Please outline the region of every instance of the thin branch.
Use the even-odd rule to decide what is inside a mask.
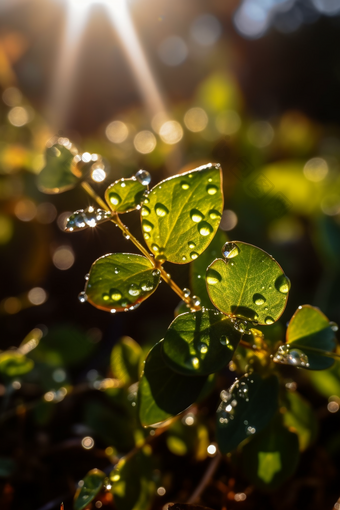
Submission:
[[[217,469],[222,458],[222,454],[218,451],[216,455],[212,460],[202,478],[199,484],[187,502],[188,504],[192,504],[196,502],[204,491],[210,482],[214,475]]]

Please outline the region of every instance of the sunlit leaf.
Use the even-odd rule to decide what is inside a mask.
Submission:
[[[140,419],[143,426],[154,426],[159,424],[180,413],[196,401],[208,377],[198,376],[185,376],[177,373],[170,369],[164,362],[162,352],[162,341],[160,341],[150,351],[145,361],[144,371],[139,384],[138,398],[139,404]]]
[[[140,359],[142,354],[142,350],[139,344],[129,337],[125,336],[119,340],[119,341],[114,347],[111,354],[111,369],[113,374],[124,384],[130,384],[137,381],[139,377],[139,371]]]
[[[112,213],[99,208],[94,208],[93,206],[89,206],[86,210],[81,209],[76,211],[69,216],[66,222],[65,231],[70,232],[74,232],[82,230],[89,228],[93,228],[102,223],[110,220]]]
[[[339,396],[340,394],[340,361],[336,360],[334,364],[330,369],[318,372],[313,371],[309,373],[309,379],[312,384],[321,395],[328,399],[329,397],[334,395]]]
[[[0,374],[9,377],[14,377],[22,375],[27,373],[32,370],[34,365],[33,361],[17,351],[13,350],[14,351],[5,351],[0,353]]]
[[[275,422],[255,437],[243,447],[242,451],[244,472],[251,482],[257,487],[263,490],[274,490],[284,483],[294,472],[298,464],[299,458],[299,443],[298,436],[294,433],[289,431],[280,424]]]
[[[144,185],[136,179],[136,177],[125,179],[121,179],[110,185],[105,192],[105,199],[111,210],[120,213],[125,213],[140,207],[145,198],[144,194],[148,187]]]
[[[226,243],[223,249],[224,259],[218,259],[211,264],[207,270],[207,288],[212,303],[222,312],[228,315],[232,315],[264,325],[272,324],[279,319],[285,308],[290,287],[290,283],[279,264],[269,255],[259,248],[239,241]]]
[[[101,471],[97,469],[93,469],[87,473],[83,480],[83,484],[79,491],[77,491],[74,501],[74,510],[82,510],[88,506],[91,501],[96,497],[103,487],[106,475]]]
[[[254,373],[249,376],[245,375],[228,390],[224,390],[221,394],[222,401],[217,411],[217,428],[216,432],[219,448],[222,453],[227,453],[233,450],[245,439],[261,431],[269,422],[275,413],[278,407],[278,394],[279,386],[277,377],[273,375],[263,378],[258,374]]]
[[[117,510],[145,510],[149,509],[152,503],[155,492],[155,484],[152,478],[151,448],[147,446],[127,460],[122,459],[111,473],[110,478],[112,482],[112,492],[114,496],[115,504]]]
[[[232,357],[242,335],[240,332],[235,329],[230,319],[218,311],[205,309],[204,311],[190,312],[178,316],[171,324],[165,335],[164,341],[162,342],[164,358],[167,364],[174,370],[185,375],[208,375],[218,371],[228,364]]]
[[[45,166],[38,176],[38,188],[45,193],[60,193],[73,188],[77,183],[79,179],[72,171],[74,157],[77,153],[77,151],[71,143],[69,147],[57,143],[45,149],[46,150],[45,154],[46,162]]]
[[[221,188],[222,180],[221,166],[209,164],[188,172],[166,179],[153,188],[145,201],[141,211],[142,230],[147,244],[155,256],[156,260],[163,261],[167,260],[178,264],[184,264],[196,259],[207,247],[212,240],[219,225],[223,208],[223,197]]]
[[[287,392],[283,403],[286,409],[283,415],[283,421],[287,428],[297,434],[299,439],[300,451],[305,451],[315,439],[317,434],[318,424],[314,411],[309,402],[296,392]]]
[[[140,255],[119,253],[105,255],[96,260],[92,265],[85,290],[88,302],[100,309],[111,312],[114,310],[118,312],[123,310],[132,309],[149,297],[156,289],[160,281],[159,271],[155,270],[151,262],[146,258]]]
[[[207,291],[206,282],[206,269],[215,259],[221,255],[221,247],[227,242],[227,236],[222,230],[218,229],[215,236],[212,241],[199,258],[193,261],[190,266],[190,276],[192,293],[200,298],[202,306],[209,308],[213,307]]]

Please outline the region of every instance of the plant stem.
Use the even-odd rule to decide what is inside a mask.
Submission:
[[[212,460],[202,478],[199,484],[187,502],[188,504],[192,504],[196,502],[210,482],[215,473],[222,458],[221,452],[217,452],[216,456]]]

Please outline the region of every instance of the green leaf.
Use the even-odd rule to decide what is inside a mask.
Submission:
[[[312,384],[321,395],[328,399],[329,397],[334,395],[336,396],[340,395],[340,361],[336,360],[334,364],[330,369],[319,372],[309,372],[309,379]]]
[[[96,260],[92,265],[85,290],[87,299],[91,304],[100,309],[106,311],[121,311],[132,309],[149,297],[156,289],[160,281],[159,271],[155,269],[150,261],[146,258],[140,255],[132,254],[116,253],[106,255]]]
[[[305,451],[316,438],[318,427],[318,423],[313,409],[307,400],[305,400],[298,392],[287,392],[283,403],[286,410],[283,415],[283,420],[284,424],[288,429],[297,434],[299,439],[300,451]]]
[[[140,359],[142,354],[142,350],[139,344],[129,337],[125,336],[119,340],[119,342],[114,347],[111,354],[111,368],[112,372],[123,384],[128,385],[139,380],[139,373]]]
[[[185,375],[207,375],[216,372],[226,366],[232,358],[235,350],[242,336],[240,332],[235,329],[230,319],[218,311],[205,309],[204,311],[190,312],[179,315],[170,325],[165,335],[164,341],[162,342],[164,358],[167,364],[174,370]]]
[[[93,469],[87,473],[83,480],[83,485],[80,490],[76,493],[74,501],[74,510],[82,510],[88,506],[91,501],[96,497],[103,487],[106,476],[103,472],[97,469]]]
[[[188,172],[166,179],[153,188],[144,202],[141,212],[142,228],[145,240],[149,248],[155,255],[156,260],[163,261],[167,260],[179,264],[186,264],[197,258],[207,247],[212,240],[218,228],[223,208],[222,181],[222,174],[220,166],[209,164]]]
[[[9,377],[14,377],[22,375],[27,373],[32,370],[34,365],[33,361],[17,351],[13,350],[14,351],[5,351],[0,353],[0,374]]]
[[[113,212],[126,213],[139,208],[145,198],[144,194],[148,187],[142,184],[134,177],[131,178],[118,180],[108,187],[105,192],[105,199],[110,208]]]
[[[180,375],[169,368],[164,362],[162,352],[162,344],[163,340],[160,340],[150,351],[145,361],[144,371],[139,384],[138,396],[140,419],[143,426],[156,426],[182,412],[197,400],[204,385],[208,377],[196,376],[198,377]]]
[[[225,258],[215,260],[207,270],[207,285],[208,293],[212,302],[221,312],[255,322],[261,325],[272,324],[279,319],[285,308],[288,296],[290,284],[281,267],[271,256],[259,248],[249,244],[237,241],[226,243],[223,249]]]
[[[207,290],[206,283],[206,269],[221,253],[221,247],[227,242],[227,236],[222,230],[218,229],[215,236],[212,241],[200,257],[193,261],[190,266],[190,276],[192,293],[200,298],[202,306],[209,308],[212,306]]]
[[[79,177],[72,173],[73,163],[74,156],[78,153],[73,145],[69,143],[69,147],[56,143],[51,146],[46,148],[45,156],[46,160],[45,166],[38,176],[38,187],[42,192],[51,194],[60,193],[73,188],[78,183]]]
[[[118,510],[148,510],[152,503],[156,488],[152,478],[151,448],[147,446],[127,460],[122,459],[109,476],[113,484],[112,488],[112,492],[114,496],[115,506]]]
[[[216,434],[220,451],[225,454],[235,449],[242,441],[256,433],[260,432],[269,422],[275,413],[278,407],[278,396],[279,386],[277,377],[273,375],[263,378],[258,374],[244,375],[238,382],[238,379],[229,390],[221,392],[222,401],[217,411],[217,427]]]
[[[272,423],[269,427],[264,430],[243,447],[242,451],[243,461],[243,468],[246,476],[256,487],[267,491],[276,489],[292,475],[297,467],[299,459],[299,444],[298,437],[295,433],[288,431],[282,424]]]
[[[313,348],[328,351],[333,351],[336,345],[336,339],[332,326],[327,317],[317,308],[310,305],[304,305],[299,307],[291,319],[288,326],[286,336],[286,345],[281,347],[281,351],[287,350],[287,357],[284,356],[280,362],[311,369],[312,370],[322,370],[328,368],[333,365],[334,361],[331,357],[322,356],[322,352],[313,352]],[[287,346],[294,347],[292,349]],[[308,359],[304,355],[307,355]]]

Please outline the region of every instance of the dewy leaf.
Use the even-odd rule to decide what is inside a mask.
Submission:
[[[14,377],[22,375],[27,373],[32,370],[34,365],[33,361],[17,351],[13,350],[14,351],[5,351],[0,353],[0,373],[8,377]]]
[[[162,340],[151,349],[145,361],[144,371],[140,381],[138,395],[140,419],[143,426],[156,426],[182,412],[197,400],[204,385],[208,377],[198,376],[185,376],[177,373],[170,369],[164,362],[162,352]]]
[[[149,297],[156,289],[159,283],[160,277],[160,272],[154,268],[151,262],[146,258],[140,255],[119,253],[105,255],[96,260],[92,265],[86,285],[85,290],[86,299],[94,306],[105,311],[117,312],[132,309]]]
[[[295,433],[288,431],[283,425],[274,422],[267,428],[245,445],[242,450],[243,462],[243,468],[246,475],[255,486],[263,490],[275,490],[293,474],[298,464],[299,458],[299,444],[298,437]]]
[[[286,410],[283,415],[283,421],[286,427],[297,434],[299,439],[300,451],[306,450],[315,439],[317,434],[318,424],[314,411],[309,402],[296,392],[287,391],[283,403]]]
[[[261,325],[270,325],[279,319],[285,308],[290,287],[290,283],[279,264],[268,254],[259,248],[249,244],[237,241],[226,243],[222,250],[225,259],[216,259],[207,270],[207,287],[210,298],[215,307],[225,314],[256,322]]]
[[[219,165],[208,164],[191,171],[166,179],[153,188],[144,202],[141,212],[141,220],[144,237],[148,246],[155,256],[156,260],[163,261],[167,260],[179,264],[186,264],[197,258],[207,247],[213,238],[219,225],[223,208],[222,179],[222,172]]]
[[[86,210],[78,210],[71,214],[66,221],[65,232],[72,232],[86,229],[87,228],[93,228],[102,223],[111,220],[112,213],[99,208],[94,208],[93,206],[89,206]]]
[[[253,373],[254,374],[244,376],[239,380],[228,390],[222,390],[221,395],[222,401],[217,411],[217,427],[216,434],[220,451],[225,454],[235,449],[243,440],[252,435],[261,431],[269,422],[278,408],[278,396],[279,386],[277,377],[272,375],[263,379],[259,374]]]
[[[201,305],[207,308],[211,308],[212,304],[207,291],[206,282],[206,268],[221,254],[221,247],[226,243],[227,239],[226,234],[222,230],[218,229],[215,236],[212,241],[200,257],[193,261],[190,265],[190,276],[192,293],[200,298],[201,302]]]
[[[103,487],[106,475],[101,471],[97,469],[93,469],[87,473],[83,480],[83,485],[80,490],[76,492],[74,503],[74,510],[82,510],[88,506],[91,501],[93,501]]]
[[[129,337],[125,336],[119,340],[117,344],[114,347],[111,354],[111,369],[113,374],[124,384],[131,384],[139,380],[139,373],[140,359],[142,354],[142,350],[139,344]]]
[[[46,162],[44,167],[38,176],[38,187],[42,192],[51,194],[63,192],[73,188],[77,183],[79,179],[72,171],[74,157],[77,153],[77,150],[67,138],[60,138],[52,141],[52,142],[46,149],[45,154]]]
[[[235,350],[242,336],[240,332],[235,329],[230,319],[218,311],[205,309],[204,311],[190,312],[179,315],[170,325],[165,335],[164,341],[162,342],[164,358],[167,364],[174,370],[185,375],[207,375],[216,372],[226,366],[232,358]]]
[[[155,492],[155,484],[153,480],[152,460],[150,456],[152,452],[148,446],[125,461],[124,457],[110,474],[110,479],[112,483],[112,492],[114,496],[116,510],[148,510],[152,503]]]
[[[317,349],[328,351],[333,351],[336,345],[336,339],[334,329],[337,330],[337,326],[329,322],[328,318],[317,308],[310,305],[304,305],[299,307],[291,319],[288,326],[286,336],[286,344],[280,348],[274,359],[279,362],[316,370],[322,370],[331,367],[335,361],[332,358],[323,356],[321,352],[319,354],[311,349]],[[287,356],[281,360],[276,359],[281,350],[286,352]]]
[[[122,178],[109,186],[105,192],[105,199],[110,208],[113,212],[126,213],[136,209],[136,208],[140,209],[141,204],[145,198],[144,194],[148,187],[147,185],[143,185],[136,177],[126,179]]]

